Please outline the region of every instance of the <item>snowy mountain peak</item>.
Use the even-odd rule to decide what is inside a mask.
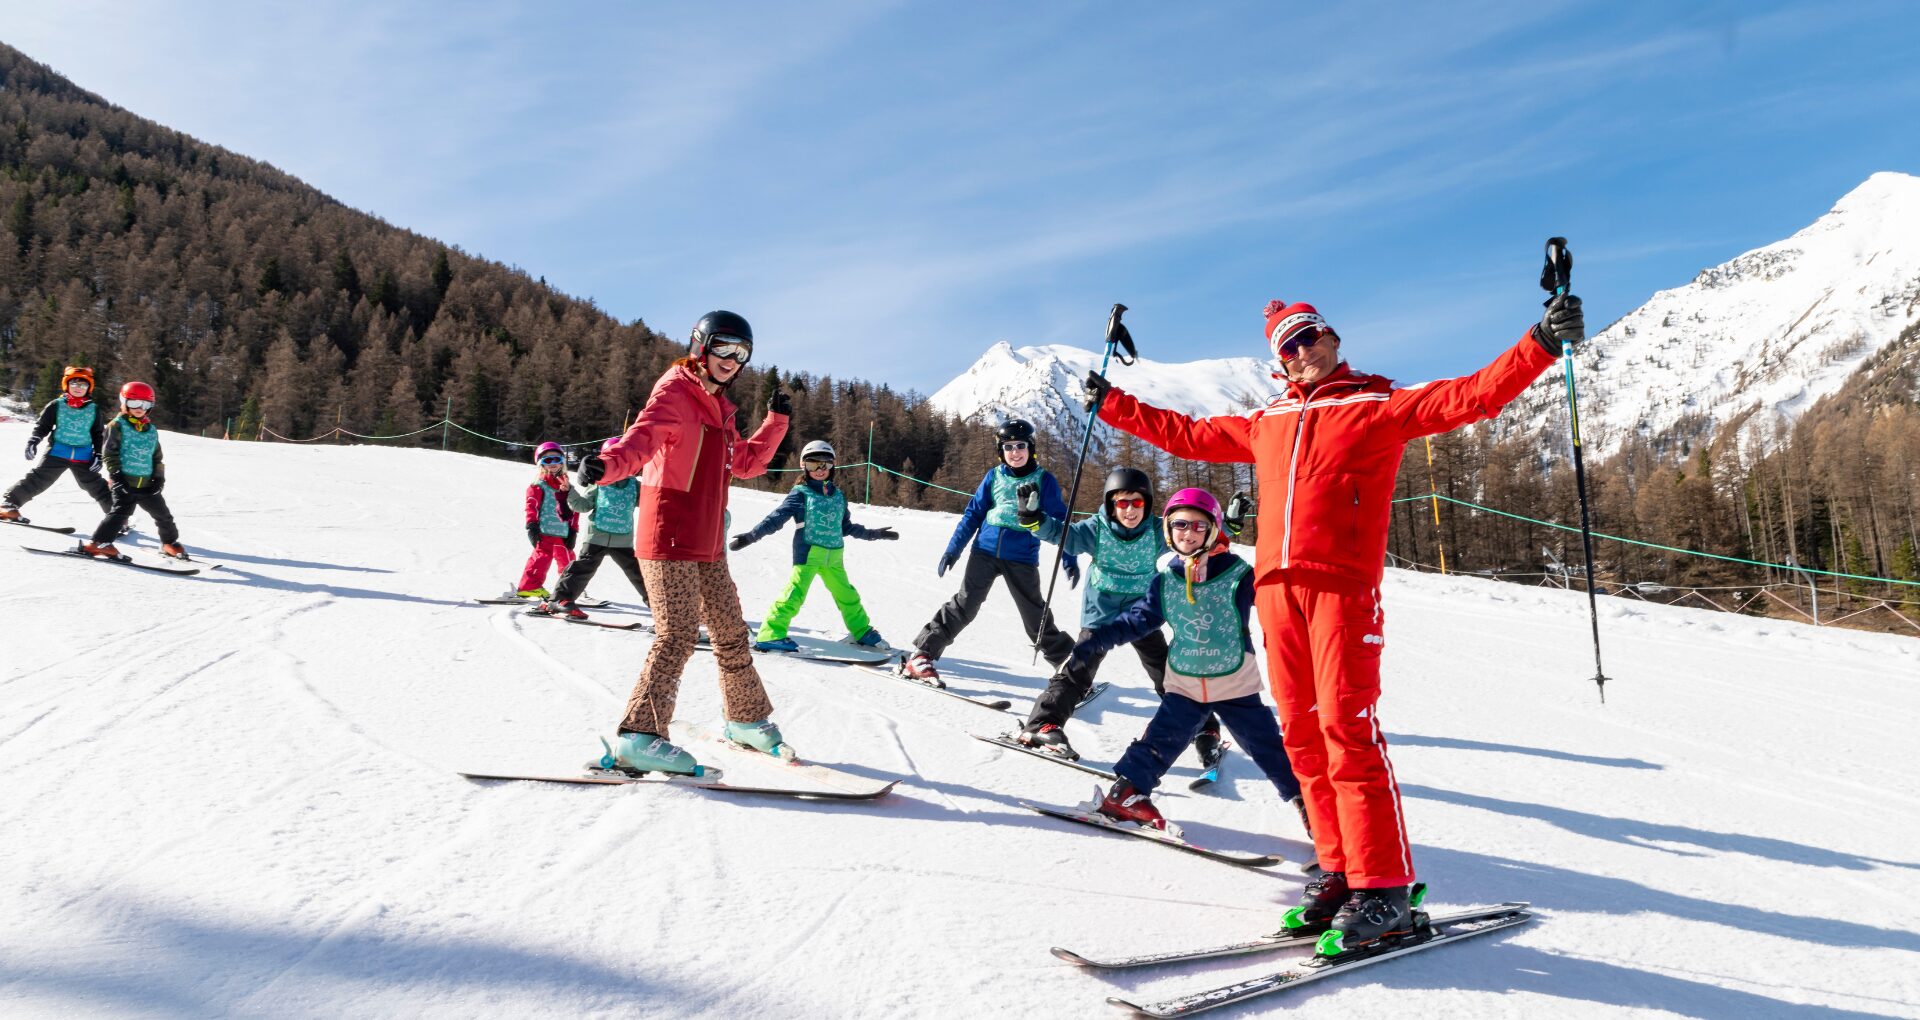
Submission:
[[[1612,452],[1636,432],[1656,441],[1684,436],[1752,414],[1765,428],[1775,416],[1792,417],[1835,390],[1867,359],[1920,318],[1920,176],[1881,171],[1845,195],[1826,214],[1793,235],[1702,271],[1686,286],[1663,291],[1598,334],[1577,353],[1583,440],[1601,453]],[[1517,426],[1565,431],[1565,400],[1559,373],[1549,373],[1516,404]]]
[[[1061,436],[1077,435],[1085,419],[1083,379],[1100,367],[1101,353],[1060,345],[1014,347],[1004,340],[990,346],[969,369],[934,393],[930,400],[939,410],[964,420],[997,423],[1015,417],[1030,420],[1039,430]],[[1130,366],[1113,361],[1106,372],[1117,386],[1155,405],[1198,415],[1236,414],[1265,403],[1279,389],[1268,362],[1250,358],[1210,359],[1178,363],[1157,362],[1142,358]]]

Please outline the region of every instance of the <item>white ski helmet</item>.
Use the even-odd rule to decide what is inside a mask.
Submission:
[[[809,460],[824,459],[831,461],[837,461],[837,457],[831,444],[821,439],[807,443],[801,453],[801,459],[803,463]]]

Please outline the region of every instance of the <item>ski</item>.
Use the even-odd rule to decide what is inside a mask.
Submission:
[[[681,786],[726,793],[778,796],[801,799],[834,800],[867,800],[876,798],[886,791],[858,793],[835,790],[807,790],[787,788],[738,785],[721,781],[721,772],[713,771],[699,777],[674,774],[656,773],[630,774],[617,769],[588,768],[583,774],[574,776],[475,772],[461,771],[459,775],[474,781],[519,781],[589,785],[626,785],[649,784]]]
[[[893,668],[881,665],[868,665],[862,664],[860,668],[869,673],[939,694],[943,694],[994,711],[1005,712],[1011,709],[1012,703],[1008,700],[976,697],[960,693],[944,687],[936,687],[901,675]]]
[[[1109,689],[1110,684],[1104,680],[1091,685],[1087,693],[1076,703],[1075,710],[1083,708],[1088,704],[1097,699]]]
[[[1203,773],[1188,784],[1191,791],[1202,791],[1214,784],[1219,779],[1226,752],[1232,745],[1223,739],[1219,744],[1211,762],[1202,761]]]
[[[1396,941],[1328,957],[1317,956],[1271,974],[1158,1002],[1139,1004],[1117,997],[1109,997],[1106,1001],[1135,1015],[1164,1019],[1190,1016],[1216,1008],[1296,988],[1309,982],[1412,953],[1527,923],[1534,916],[1521,905],[1501,908],[1467,918],[1448,921],[1436,919],[1419,932]]]
[[[522,616],[545,618],[561,621],[580,626],[589,626],[615,630],[630,631],[644,629],[646,626],[644,622],[638,621],[619,623],[587,619],[577,619],[561,615],[538,612],[530,609],[521,614]]]
[[[523,598],[516,596],[497,596],[485,598],[477,598],[473,600],[476,604],[489,605],[525,605],[536,604],[541,600],[533,597]]]
[[[704,724],[675,722],[673,728],[712,747],[794,773],[836,790],[851,799],[874,799],[889,793],[901,780],[875,780],[800,759],[788,744],[780,745],[792,755],[772,754],[725,739],[719,732]]]
[[[1241,867],[1264,868],[1284,863],[1284,858],[1277,855],[1248,854],[1214,850],[1196,845],[1173,833],[1126,823],[1117,822],[1093,811],[1080,808],[1059,808],[1043,806],[1021,801],[1021,806],[1042,814],[1091,826],[1113,832],[1145,839],[1224,863]]]
[[[1017,751],[1094,775],[1112,782],[1118,778],[1114,772],[1077,760],[1070,759],[1021,744],[1009,735],[991,736],[975,733],[970,733],[974,738],[997,746]]]
[[[1052,955],[1067,962],[1091,969],[1116,970],[1254,954],[1312,946],[1326,928],[1317,926],[1290,932],[1285,930],[1266,936],[1241,942],[1198,949],[1106,958],[1091,957],[1060,947],[1049,949]],[[1528,907],[1526,902],[1510,902],[1499,905],[1477,907],[1430,918],[1429,925],[1443,927]]]
[[[796,659],[825,662],[843,665],[872,666],[883,664],[890,658],[890,653],[834,642],[820,642],[817,646],[812,644],[802,645],[797,651],[762,650],[756,649],[754,655],[777,656]]]
[[[43,555],[60,556],[113,564],[151,572],[179,576],[197,575],[201,572],[198,567],[179,569],[162,565],[139,562],[123,555],[119,558],[97,557],[74,550],[49,550],[26,546],[21,546],[27,551]]]
[[[35,524],[24,518],[19,520],[10,520],[0,521],[2,523],[54,533],[70,535],[75,533],[76,529],[70,526],[52,526]]]

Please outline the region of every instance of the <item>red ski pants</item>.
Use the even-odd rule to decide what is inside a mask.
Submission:
[[[1385,888],[1411,884],[1414,874],[1398,788],[1377,714],[1384,621],[1377,589],[1359,593],[1334,592],[1281,581],[1260,584],[1255,599],[1265,637],[1271,687],[1289,760],[1302,787],[1319,862],[1325,870],[1345,872],[1352,888]]]
[[[519,581],[519,590],[526,591],[543,587],[550,565],[562,572],[574,561],[573,552],[563,537],[542,536],[531,552]]]

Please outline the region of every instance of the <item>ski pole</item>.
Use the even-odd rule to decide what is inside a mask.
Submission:
[[[1602,665],[1593,564],[1594,559],[1589,504],[1584,470],[1583,449],[1580,435],[1572,351],[1565,351],[1562,358],[1570,417],[1570,429],[1577,490],[1581,514],[1581,529],[1584,553],[1584,565],[1596,666],[1595,680],[1600,699],[1604,704],[1604,685],[1607,680]],[[1540,285],[1556,297],[1569,293],[1572,258],[1565,237],[1552,237],[1546,242],[1545,261]]]
[[[1039,658],[1040,637],[1051,622],[1051,601],[1063,560],[1066,541],[1065,527],[1072,524],[1072,514],[1093,429],[1100,407],[1097,399],[1089,409],[1080,450],[1066,503],[1067,514],[1044,599],[1040,623],[1034,638],[1034,662]],[[1118,346],[1125,349],[1120,361],[1122,365],[1131,365],[1137,358],[1137,350],[1128,330],[1121,320],[1127,306],[1117,303],[1112,306],[1107,324],[1105,349],[1099,373],[1103,378]]]

